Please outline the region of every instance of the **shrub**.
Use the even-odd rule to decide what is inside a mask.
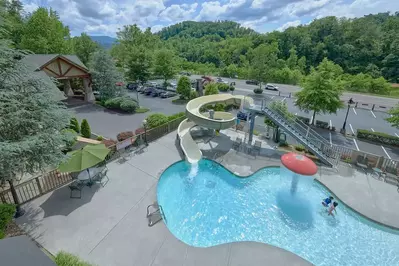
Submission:
[[[99,136],[98,135],[96,139],[99,141],[103,141],[104,137],[100,135]]]
[[[55,258],[55,262],[57,265],[58,266],[92,266],[92,265],[86,262],[85,262],[76,256],[69,253],[63,252],[62,251],[58,253]]]
[[[74,130],[76,133],[80,133],[80,128],[78,120],[75,118],[71,118],[70,123],[70,129]]]
[[[162,125],[167,123],[168,122],[168,118],[166,115],[159,113],[149,115],[146,119],[147,121],[148,128],[154,128]]]
[[[110,147],[116,145],[117,142],[115,140],[109,139],[103,139],[102,142],[106,147]]]
[[[184,117],[185,116],[185,112],[181,112],[168,116],[168,121],[172,121],[181,117]]]
[[[295,145],[294,147],[296,151],[302,152],[305,151],[305,147],[302,145]]]
[[[211,95],[218,94],[219,92],[217,84],[213,83],[209,83],[209,84],[205,86],[205,93],[203,94],[207,95]]]
[[[179,96],[183,99],[187,99],[191,97],[191,83],[189,78],[185,76],[182,76],[179,80],[177,85],[176,92],[181,95]]]
[[[113,109],[111,108],[119,109],[121,104],[126,98],[121,97],[117,97],[115,98],[110,99],[106,101],[105,101],[104,105],[106,108],[110,108]]]
[[[77,140],[76,139],[77,134],[75,130],[68,128],[70,129],[64,129],[60,132],[65,135],[67,149],[71,148],[75,144]]]
[[[229,88],[230,91],[234,91],[235,89],[235,87],[231,85]]]
[[[189,96],[190,100],[194,99],[198,97],[198,95],[197,91],[191,90],[190,94],[190,98]]]
[[[218,85],[218,90],[224,92],[225,92],[229,91],[230,87],[228,84],[220,83]]]
[[[126,131],[124,132],[120,132],[117,136],[117,140],[119,141],[123,141],[134,136],[134,133],[131,131]]]
[[[253,90],[255,94],[262,94],[263,93],[263,89],[259,88],[256,88]]]
[[[357,132],[357,137],[360,139],[364,139],[372,142],[389,145],[395,146],[399,146],[399,138],[385,133],[368,131],[369,130],[358,129]]]
[[[141,128],[137,128],[134,133],[136,134],[134,135],[139,135],[144,133],[145,132],[144,128],[140,127]]]
[[[130,113],[134,113],[138,107],[137,103],[134,101],[130,99],[124,99],[120,104],[120,109],[126,112]]]
[[[225,111],[226,105],[224,104],[218,103],[214,105],[213,110],[216,111]]]
[[[81,135],[86,138],[90,138],[91,136],[91,131],[88,121],[85,119],[83,119],[81,125]]]
[[[6,226],[10,223],[14,215],[16,210],[14,205],[10,204],[0,204],[0,239],[4,238]]]

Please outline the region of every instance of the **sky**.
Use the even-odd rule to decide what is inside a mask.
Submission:
[[[125,25],[136,24],[143,29],[150,27],[155,33],[164,27],[186,20],[201,21],[232,20],[262,33],[277,30],[281,31],[289,27],[309,23],[315,19],[327,16],[334,16],[351,18],[371,14],[389,11],[393,13],[399,10],[399,0],[217,0],[109,0],[22,0],[26,12],[32,12],[38,7],[50,7],[57,11],[62,22],[69,27],[73,36],[79,35],[83,32],[93,35],[104,35],[115,37],[117,31]]]

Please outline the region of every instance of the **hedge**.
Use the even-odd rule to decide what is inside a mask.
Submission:
[[[146,119],[147,123],[149,129],[154,128],[155,128],[162,125],[167,123],[169,120],[168,121],[168,116],[165,115],[160,113],[150,114]]]
[[[4,238],[5,236],[5,232],[4,232],[7,226],[11,221],[15,213],[16,209],[14,205],[10,204],[0,204],[0,239]]]
[[[126,112],[129,113],[134,113],[138,107],[138,103],[130,99],[126,99],[121,102],[120,107],[121,110]]]
[[[127,97],[117,97],[108,100],[104,103],[104,107],[110,109],[122,110],[123,111],[129,113],[134,113],[139,107],[139,106],[135,100],[131,98]]]
[[[220,83],[218,85],[218,90],[224,92],[226,92],[230,90],[230,86],[228,84]]]
[[[184,117],[185,116],[185,112],[181,112],[168,116],[168,121],[172,121],[181,117]]]
[[[377,143],[395,146],[399,146],[399,138],[385,133],[379,132],[374,132],[362,129],[358,129],[357,132],[357,138],[366,140]]]

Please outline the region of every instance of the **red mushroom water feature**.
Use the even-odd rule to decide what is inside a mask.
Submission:
[[[291,152],[285,154],[281,157],[281,161],[284,167],[289,170],[288,174],[292,175],[291,189],[291,193],[294,194],[297,190],[298,183],[300,176],[313,176],[317,173],[318,169],[316,165],[312,160],[307,157],[303,155]]]

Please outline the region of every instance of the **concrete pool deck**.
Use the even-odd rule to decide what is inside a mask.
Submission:
[[[288,251],[265,244],[252,242],[239,242],[207,248],[195,248],[182,243],[171,234],[162,221],[151,228],[147,226],[146,207],[156,201],[156,187],[159,176],[167,167],[182,158],[175,144],[176,133],[174,132],[150,144],[141,155],[132,156],[122,163],[117,161],[108,164],[110,181],[104,188],[97,186],[83,188],[82,199],[69,199],[69,187],[64,187],[43,196],[24,205],[26,212],[24,216],[17,219],[18,224],[41,245],[54,255],[61,250],[73,253],[88,261],[97,265],[121,265],[210,265],[311,265],[311,263]],[[398,201],[393,200],[394,195],[385,191],[389,188],[380,185],[391,186],[376,180],[379,184],[375,185],[372,180],[363,180],[361,176],[356,177],[336,176],[322,169],[320,181],[329,182],[330,189],[345,202],[344,198],[353,201],[355,207],[360,208],[364,205],[374,206],[373,210],[379,209],[380,213],[388,213],[383,203],[390,203],[391,209],[397,209]],[[232,171],[247,175],[265,166],[279,165],[279,151],[262,149],[262,156],[253,156],[231,150],[231,138],[224,133],[202,144],[204,155],[219,162]],[[356,186],[360,199],[345,192]],[[397,219],[391,214],[386,214],[386,219]],[[212,146],[212,150],[207,149],[207,145]],[[365,196],[371,193],[373,196]]]

